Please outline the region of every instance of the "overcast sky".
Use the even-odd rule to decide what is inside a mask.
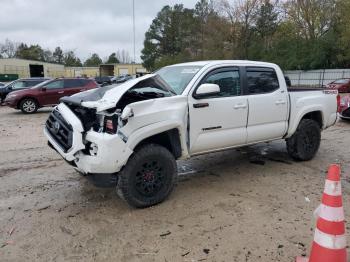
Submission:
[[[92,53],[96,52],[103,58],[107,57],[110,53],[115,52],[119,49],[126,49],[133,57],[132,12],[132,0],[0,0],[0,42],[4,42],[6,38],[18,42],[24,42],[30,44],[38,44],[45,48],[53,49],[58,45],[64,50],[74,50],[80,58],[85,59]],[[184,2],[185,7],[193,8],[197,0],[135,0],[136,34],[136,61],[140,63],[140,56],[143,45],[144,35],[152,21],[164,5],[172,5],[176,3]]]

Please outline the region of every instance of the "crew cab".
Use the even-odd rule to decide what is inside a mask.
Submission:
[[[172,190],[177,176],[176,160],[189,158],[196,155],[285,138],[288,153],[294,160],[303,161],[312,159],[318,151],[321,139],[321,131],[333,125],[337,118],[337,91],[317,89],[288,89],[281,69],[275,64],[260,62],[231,60],[233,61],[208,61],[185,63],[165,67],[152,74],[131,80],[118,86],[105,87],[62,98],[60,103],[48,118],[44,131],[49,143],[64,159],[81,173],[91,178],[96,182],[106,181],[114,183],[118,194],[131,205],[137,207],[145,207],[157,204],[164,200]]]

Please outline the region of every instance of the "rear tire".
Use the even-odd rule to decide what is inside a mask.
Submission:
[[[316,154],[319,148],[321,139],[321,132],[319,124],[315,121],[310,119],[302,119],[295,133],[290,138],[286,139],[287,150],[289,155],[294,159],[300,161],[304,161],[311,160]]]
[[[118,175],[117,192],[120,197],[126,201],[133,207],[142,208],[148,207],[160,203],[166,199],[173,189],[177,175],[177,167],[175,157],[165,148],[155,144],[148,144],[143,146],[132,155],[124,168],[120,171]]]
[[[27,114],[31,114],[36,112],[38,109],[38,104],[34,99],[28,98],[24,98],[20,103],[19,107],[23,113]]]

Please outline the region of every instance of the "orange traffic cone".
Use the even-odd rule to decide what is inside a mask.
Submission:
[[[340,178],[340,166],[333,164],[329,168],[322,199],[322,203],[316,211],[318,217],[317,222],[317,226],[315,230],[314,240],[312,246],[310,258],[301,257],[297,257],[296,262],[347,262],[345,226],[344,217],[344,213],[342,203],[342,198]]]

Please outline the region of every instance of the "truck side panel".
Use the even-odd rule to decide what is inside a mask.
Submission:
[[[322,117],[321,129],[325,129],[334,124],[337,118],[337,109],[336,94],[327,94],[320,90],[316,91],[289,92],[291,110],[290,108],[289,126],[286,138],[292,136],[296,130],[302,118],[307,114],[313,112],[320,112]]]

